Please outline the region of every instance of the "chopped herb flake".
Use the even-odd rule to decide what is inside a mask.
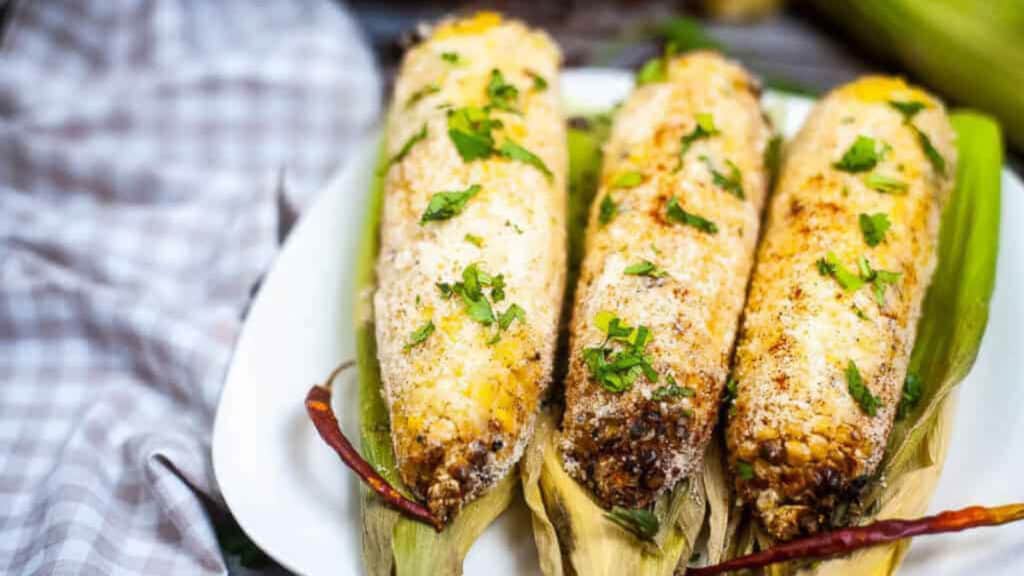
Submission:
[[[643,65],[636,75],[636,84],[640,86],[652,83],[663,82],[667,79],[667,68],[666,61],[662,58],[658,57],[650,60]]]
[[[736,460],[736,471],[739,478],[743,480],[749,480],[753,479],[755,475],[753,466],[748,462],[741,460]]]
[[[502,145],[499,151],[500,155],[509,159],[525,163],[539,170],[550,180],[553,178],[553,174],[539,157],[520,145],[511,140],[505,140]]]
[[[859,225],[862,232],[865,243],[869,246],[874,247],[883,242],[885,238],[886,231],[892,226],[886,214],[882,213],[869,214],[861,213],[859,216]]]
[[[516,320],[523,321],[525,317],[525,310],[517,304],[511,304],[508,309],[500,315],[498,320],[500,329],[504,331],[508,329],[512,322]]]
[[[668,384],[655,389],[652,394],[651,398],[656,401],[662,401],[674,398],[691,397],[695,395],[695,391],[691,388],[684,386],[679,386],[671,376],[666,376]]]
[[[598,220],[601,225],[605,225],[611,222],[618,212],[618,206],[611,197],[611,193],[605,195],[600,204]]]
[[[642,173],[637,171],[626,171],[617,175],[613,180],[611,184],[611,189],[626,189],[635,187],[643,183],[644,177]]]
[[[926,104],[915,101],[907,101],[903,102],[899,101],[889,101],[889,105],[902,115],[905,123],[909,123],[919,112],[926,108]]]
[[[923,393],[921,378],[916,374],[907,372],[900,401],[898,405],[896,419],[901,420],[907,417],[912,410],[918,405]]]
[[[427,340],[431,334],[435,331],[435,327],[432,321],[429,321],[411,333],[408,341],[404,348],[407,351],[421,344]]]
[[[447,191],[434,193],[430,199],[428,205],[421,218],[420,223],[422,225],[430,221],[439,221],[449,219],[461,213],[470,199],[480,192],[481,186],[473,184],[463,191]]]
[[[864,178],[865,183],[871,188],[881,193],[890,194],[901,194],[905,193],[909,185],[905,182],[888,176],[873,172]]]
[[[925,155],[929,161],[934,171],[941,176],[945,176],[946,168],[946,164],[944,158],[934,147],[930,139],[927,134],[918,128],[914,127],[916,133],[920,144]]]
[[[698,215],[685,211],[680,205],[674,195],[668,202],[666,208],[666,214],[669,221],[691,226],[703,232],[710,234],[716,234],[718,230],[717,225],[710,221]]]
[[[643,260],[643,261],[627,266],[624,271],[625,276],[626,275],[646,276],[652,278],[661,278],[667,275],[667,272],[648,260]]]
[[[645,509],[630,509],[614,506],[612,511],[605,513],[605,517],[622,528],[632,533],[642,540],[652,540],[657,534],[659,530],[659,521],[656,515],[652,511]]]
[[[391,166],[400,162],[407,156],[415,144],[427,138],[428,133],[426,124],[423,124],[420,130],[409,138],[403,145],[398,152],[389,159],[383,170],[385,171]]]
[[[714,119],[710,114],[702,113],[698,113],[695,117],[696,124],[691,132],[681,137],[681,146],[679,154],[679,162],[677,166],[676,171],[681,169],[686,155],[692,144],[700,140],[708,138],[719,133],[715,126]]]
[[[851,292],[855,291],[864,285],[865,280],[842,265],[834,252],[829,251],[825,258],[821,258],[816,262],[819,273],[824,276],[830,276],[834,278],[844,290]]]
[[[469,233],[464,236],[464,240],[480,248],[484,247],[484,240],[482,237]]]
[[[464,107],[448,111],[448,130],[449,136],[463,160],[470,161],[488,158],[494,154],[494,140],[491,132],[497,128],[501,127],[501,122],[490,118],[489,114],[485,109],[473,107]]]
[[[883,152],[878,150],[877,144],[875,140],[871,138],[863,136],[858,136],[855,142],[849,147],[840,160],[833,165],[837,169],[847,172],[853,173],[864,172],[871,170],[881,161]]]
[[[703,155],[699,158],[704,162],[711,174],[715,185],[724,191],[743,200],[745,196],[742,185],[742,176],[738,167],[730,160],[726,159],[725,162],[730,174],[727,175],[717,170],[708,157]]]
[[[455,52],[444,52],[440,55],[443,61],[453,64],[458,64],[463,62],[461,55]]]
[[[864,384],[860,373],[854,361],[850,360],[846,368],[845,373],[848,391],[864,413],[872,417],[876,416],[878,408],[881,406],[881,402],[877,397],[873,396],[868,387]]]
[[[410,108],[421,100],[427,96],[440,92],[440,87],[436,84],[430,84],[414,92],[407,100],[405,106],[406,109]]]
[[[534,91],[541,92],[547,90],[548,86],[548,82],[544,77],[537,73],[531,70],[525,70],[526,74],[533,80],[533,85],[532,87]]]
[[[606,333],[606,340],[599,346],[584,349],[582,356],[592,378],[608,391],[617,393],[629,390],[641,375],[654,384],[658,381],[658,375],[650,365],[651,359],[643,352],[650,340],[650,330],[642,325],[635,328],[623,324],[620,318],[609,312],[601,312],[595,316],[595,325]],[[611,344],[619,344],[616,350]]]
[[[506,82],[502,73],[499,69],[495,68],[491,72],[490,80],[487,86],[487,95],[489,99],[489,106],[495,109],[518,114],[519,110],[516,107],[516,103],[519,93],[518,89],[513,85]]]

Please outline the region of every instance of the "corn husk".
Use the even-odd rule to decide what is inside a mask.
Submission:
[[[1018,150],[1024,150],[1024,100],[1021,96],[1021,88],[1024,84],[1024,4],[1019,0],[862,0],[853,1],[812,0],[809,4],[835,24],[850,31],[863,47],[885,56],[893,57],[923,81],[962,103],[994,115],[1002,122],[1007,136]]]
[[[511,503],[517,480],[515,473],[511,473],[482,496],[467,505],[440,534],[427,525],[409,519],[382,503],[379,498],[365,487],[361,486],[362,547],[366,573],[372,576],[461,576],[463,561],[471,545],[482,533]],[[401,490],[404,486],[398,473],[391,441],[387,407],[382,396],[372,312],[372,295],[375,283],[374,267],[379,249],[379,229],[383,192],[383,162],[379,162],[370,196],[356,269],[356,337],[359,374],[359,407],[362,456],[390,483]],[[382,144],[380,158],[386,158]]]
[[[923,380],[923,394],[918,406],[894,427],[879,479],[863,502],[871,514],[867,521],[899,517],[916,517],[925,513],[940,476],[952,431],[956,400],[951,394],[973,365],[987,322],[988,306],[994,285],[998,237],[1002,151],[998,124],[983,115],[964,112],[951,115],[958,138],[959,168],[955,190],[944,212],[940,236],[938,266],[925,301],[909,368]],[[556,415],[549,413],[538,427],[537,434],[521,466],[524,494],[531,511],[542,571],[546,576],[620,574],[672,574],[671,558],[681,560],[675,572],[681,575],[689,562],[706,565],[768,547],[773,543],[746,511],[733,505],[720,436],[715,436],[706,455],[703,473],[677,488],[656,507],[663,524],[654,544],[641,542],[606,519],[587,491],[564,472],[557,455]],[[909,541],[859,551],[847,557],[806,565],[801,573],[822,575],[892,575],[906,554]],[[593,194],[572,189],[591,185],[587,174],[598,170],[601,134],[570,134],[570,203],[589,199]],[[781,576],[797,572],[798,565],[776,565],[765,573]],[[581,223],[569,235],[582,235]]]

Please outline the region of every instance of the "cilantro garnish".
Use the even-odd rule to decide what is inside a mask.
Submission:
[[[540,171],[550,180],[553,178],[553,174],[544,163],[541,158],[515,142],[507,139],[503,143],[499,151],[500,155],[509,159],[525,163],[536,168]]]
[[[637,379],[642,376],[654,384],[658,381],[658,375],[650,365],[651,360],[644,352],[650,340],[650,330],[642,325],[635,328],[623,324],[620,318],[611,313],[601,312],[595,318],[595,323],[606,335],[605,341],[597,347],[583,349],[583,359],[589,370],[590,376],[607,390],[613,392],[622,392],[631,388]]]
[[[883,154],[878,148],[877,143],[874,139],[863,136],[858,136],[856,140],[847,150],[839,161],[833,164],[835,168],[843,171],[852,173],[865,172],[871,170],[881,161]]]
[[[447,220],[461,213],[469,200],[481,191],[480,185],[474,184],[461,191],[453,191],[437,192],[432,195],[420,221],[421,225],[431,221]]]
[[[741,460],[736,460],[736,466],[737,476],[743,480],[750,480],[754,478],[754,470],[753,466],[749,463],[745,461]]]
[[[934,171],[940,175],[944,176],[946,167],[945,160],[933,145],[927,134],[915,126],[912,126],[916,133],[921,146]]]
[[[679,154],[679,162],[675,171],[679,171],[682,167],[685,156],[694,142],[711,137],[719,133],[715,126],[713,118],[710,114],[704,113],[698,113],[695,117],[696,124],[691,132],[681,137],[681,146]]]
[[[881,406],[881,401],[873,395],[867,386],[863,383],[861,375],[856,365],[853,360],[849,360],[845,373],[848,391],[864,413],[872,417],[876,416],[878,408]]]
[[[916,374],[908,372],[905,379],[900,401],[898,406],[896,420],[903,420],[918,404],[923,394],[921,378]]]
[[[491,108],[513,113],[520,114],[519,110],[515,106],[519,93],[518,89],[513,85],[506,82],[502,73],[498,68],[492,69],[490,79],[486,89],[487,95],[489,99],[489,105]]]
[[[618,212],[618,206],[611,197],[611,193],[605,195],[600,204],[598,220],[600,224],[605,225],[611,222]]]
[[[892,177],[876,173],[870,173],[864,179],[865,183],[871,188],[881,193],[890,194],[900,194],[905,193],[908,187],[907,183]]]
[[[695,391],[691,388],[684,386],[679,386],[672,376],[666,376],[668,384],[655,389],[650,397],[656,401],[661,401],[673,398],[690,397],[695,396]]]
[[[455,295],[459,296],[469,317],[484,326],[490,326],[497,323],[497,331],[489,343],[493,344],[500,340],[501,334],[516,320],[524,321],[525,311],[516,304],[512,304],[502,313],[495,315],[493,304],[505,299],[505,284],[503,274],[491,275],[480,268],[478,264],[472,263],[462,271],[462,281],[453,284],[445,283],[437,284],[442,296],[447,299]],[[485,292],[484,288],[489,288],[489,295]]]
[[[643,540],[651,540],[657,535],[660,523],[657,517],[652,511],[645,509],[629,509],[617,506],[614,506],[612,510],[604,515],[609,520]]]
[[[859,225],[863,235],[865,242],[868,246],[874,247],[884,241],[886,233],[891,226],[889,219],[885,213],[879,213],[871,214],[861,213],[859,216]]]
[[[443,52],[441,55],[442,60],[451,64],[458,64],[463,62],[461,55],[455,52]]]
[[[544,77],[537,73],[531,70],[526,70],[525,72],[533,81],[533,90],[538,92],[542,92],[548,89],[548,82]]]
[[[703,232],[710,234],[716,234],[718,230],[717,225],[703,217],[686,211],[682,208],[674,196],[669,199],[666,208],[666,215],[669,221],[691,226]]]
[[[902,115],[905,123],[909,123],[919,112],[926,108],[926,104],[915,101],[889,101],[888,104]]]
[[[715,185],[724,191],[740,199],[746,199],[742,185],[742,176],[738,167],[730,160],[726,159],[725,162],[729,171],[728,175],[718,171],[707,156],[701,155],[700,159],[704,162],[711,174]]]
[[[491,132],[497,128],[501,127],[501,122],[490,118],[489,114],[485,109],[474,107],[465,107],[448,111],[448,130],[449,136],[463,160],[467,161],[489,158],[494,152],[494,140]]]
[[[409,340],[403,349],[407,351],[421,344],[427,340],[431,334],[435,331],[435,327],[432,321],[429,321],[410,334]]]
[[[825,258],[820,258],[816,263],[819,273],[824,276],[830,276],[836,279],[836,280],[844,290],[852,292],[863,286],[865,281],[855,273],[850,271],[839,262],[835,252],[829,251]]]
[[[382,171],[386,171],[391,166],[400,162],[407,156],[415,144],[427,138],[428,133],[426,124],[423,124],[420,130],[409,138],[403,145],[397,153],[390,158],[382,169]]]
[[[625,268],[623,273],[627,275],[646,276],[652,278],[661,278],[667,275],[666,271],[660,268],[652,262],[648,260],[643,260],[641,261],[630,265]]]
[[[429,84],[410,95],[406,102],[405,107],[406,109],[410,108],[426,96],[440,92],[440,87],[436,84]]]
[[[464,235],[464,240],[478,247],[478,248],[482,248],[484,244],[484,239],[480,236],[469,233]]]
[[[644,177],[642,173],[637,171],[624,171],[626,172],[619,173],[613,180],[610,186],[611,189],[625,189],[632,188],[639,185],[644,182]]]

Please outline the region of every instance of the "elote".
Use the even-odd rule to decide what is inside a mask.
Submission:
[[[843,511],[871,479],[884,454],[903,389],[923,299],[936,263],[936,243],[942,208],[956,178],[954,134],[942,104],[932,96],[897,79],[870,76],[837,89],[819,103],[787,151],[750,287],[733,373],[736,385],[726,433],[730,467],[739,496],[751,506],[771,535],[782,540],[842,523]]]
[[[565,470],[590,488],[605,507],[644,508],[699,466],[715,423],[757,240],[760,215],[768,181],[763,159],[771,135],[758,102],[758,85],[741,67],[713,53],[695,53],[680,57],[665,57],[645,66],[636,89],[616,115],[610,139],[605,148],[600,189],[592,210],[571,327],[570,358],[561,450]]]
[[[557,83],[561,54],[548,36],[490,12],[468,18],[442,22],[425,41],[407,51],[396,81],[385,138],[388,157],[374,311],[379,359],[394,448],[402,481],[445,523],[466,503],[504,477],[519,458],[531,431],[541,396],[550,380],[566,263],[565,209],[566,136]]]

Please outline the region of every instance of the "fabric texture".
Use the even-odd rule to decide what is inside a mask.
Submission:
[[[221,507],[210,459],[211,426],[226,367],[250,297],[277,250],[283,189],[292,205],[302,207],[351,152],[379,113],[379,82],[371,54],[344,8],[329,0],[253,2],[249,0],[19,0],[11,7],[0,50],[0,574],[223,574],[226,570],[207,510]]]

